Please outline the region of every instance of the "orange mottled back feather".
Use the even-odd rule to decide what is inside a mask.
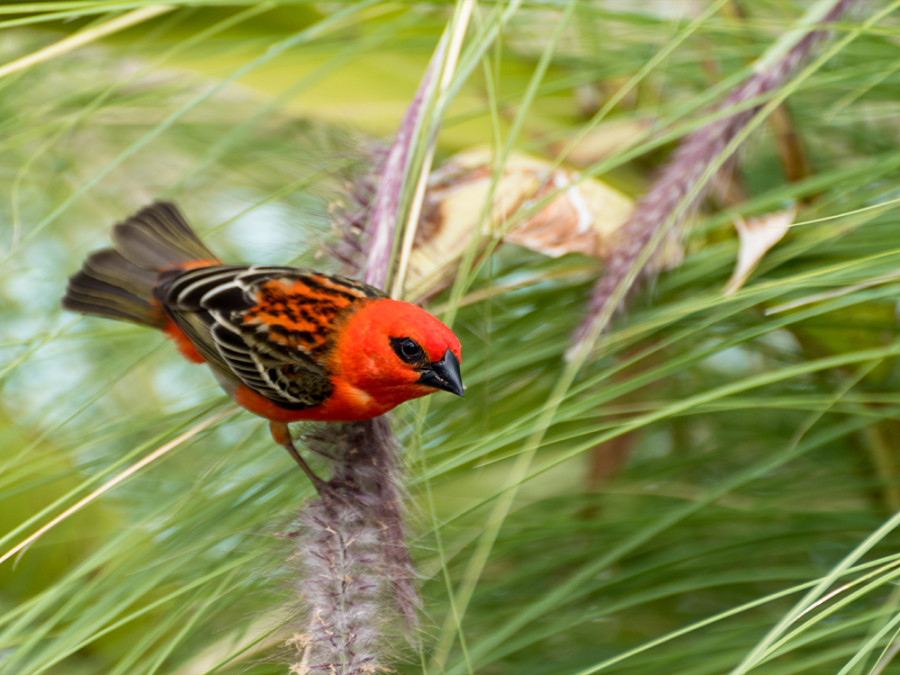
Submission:
[[[335,320],[361,299],[323,277],[306,277],[291,279],[280,278],[265,282],[259,286],[257,304],[246,310],[242,316],[244,323],[268,327],[270,339],[282,345],[315,353],[328,347]]]
[[[463,394],[458,372],[459,342],[447,327],[419,307],[389,299],[380,290],[351,279],[290,267],[222,264],[199,239],[173,204],[155,203],[114,227],[114,246],[92,254],[70,282],[62,305],[75,311],[133,321],[161,329],[175,341],[180,352],[192,362],[206,362],[226,391],[248,410],[279,423],[297,420],[355,421],[382,414],[402,402],[441,389]],[[450,365],[449,380],[437,379],[432,366]]]

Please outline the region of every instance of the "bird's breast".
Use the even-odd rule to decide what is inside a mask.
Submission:
[[[285,423],[305,420],[314,421],[348,422],[366,420],[383,414],[393,408],[397,403],[380,402],[371,396],[347,383],[333,378],[334,387],[331,396],[319,405],[299,410],[286,409],[242,384],[235,388],[231,394],[235,401],[250,412],[273,421]]]

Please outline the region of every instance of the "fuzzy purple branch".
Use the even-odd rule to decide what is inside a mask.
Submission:
[[[443,41],[432,58],[414,97],[409,106],[385,160],[365,232],[368,237],[364,282],[379,288],[384,288],[389,272],[393,244],[397,230],[401,197],[409,169],[412,145],[424,113],[423,105],[443,59]]]
[[[746,107],[741,105],[764,96],[780,87],[797,67],[807,60],[816,45],[828,35],[828,30],[813,29],[769,67],[757,72],[732,91],[715,110],[741,109],[740,111],[713,121],[686,136],[649,190],[638,202],[630,218],[619,231],[615,253],[609,257],[603,277],[596,284],[583,322],[574,335],[567,357],[571,358],[589,346],[588,342],[603,328],[610,317],[628,301],[637,279],[648,276],[648,270],[654,267],[646,249],[662,241],[661,228],[677,230],[705,197],[714,181],[706,175],[713,163],[721,160],[721,155],[759,110],[761,105]],[[823,16],[822,23],[835,22],[860,0],[836,0],[835,5]],[[733,156],[720,166],[719,172],[730,169],[734,160]]]
[[[405,536],[403,474],[399,458],[399,445],[386,416],[366,421],[341,425],[326,425],[319,434],[306,440],[309,447],[327,459],[336,491],[311,501],[302,515],[302,526],[294,557],[302,567],[298,589],[304,600],[306,624],[289,642],[298,652],[290,671],[295,674],[360,675],[390,670],[386,665],[396,654],[398,644],[416,644],[420,601]],[[366,283],[382,288],[387,280],[403,190],[412,156],[412,146],[422,122],[425,101],[443,59],[443,47],[437,49],[381,167],[377,190],[368,213],[346,219],[340,256],[351,267],[350,274],[364,268]],[[359,206],[366,208],[364,197]]]

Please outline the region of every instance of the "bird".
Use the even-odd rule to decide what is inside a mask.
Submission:
[[[206,363],[225,392],[245,409],[269,421],[270,435],[292,456],[320,493],[330,487],[312,471],[293,443],[288,424],[295,421],[352,422],[370,419],[386,413],[403,402],[440,391],[465,396],[460,367],[462,346],[454,333],[441,321],[417,305],[391,298],[379,289],[346,277],[286,266],[223,264],[204,244],[173,202],[156,201],[112,227],[112,247],[89,253],[80,270],[70,277],[61,304],[64,309],[88,315],[126,321],[158,329],[174,341],[179,352],[191,362]]]

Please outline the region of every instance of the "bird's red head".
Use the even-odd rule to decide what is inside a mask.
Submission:
[[[463,396],[463,386],[460,373],[460,342],[451,330],[439,320],[415,304],[389,299],[379,299],[367,303],[351,315],[341,329],[333,360],[336,376],[356,390],[354,394],[371,406],[384,412],[405,401],[442,390]]]

